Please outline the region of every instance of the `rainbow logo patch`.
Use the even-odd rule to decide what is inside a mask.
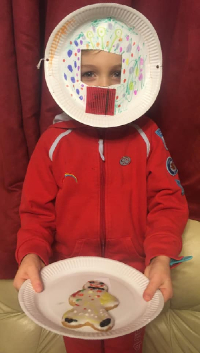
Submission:
[[[64,176],[67,177],[71,177],[75,179],[76,183],[78,182],[76,176],[72,174],[67,173],[66,172]]]

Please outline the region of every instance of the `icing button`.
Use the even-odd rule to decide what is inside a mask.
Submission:
[[[109,318],[106,319],[100,322],[100,327],[104,327],[108,326],[111,322],[111,319]]]
[[[78,321],[75,319],[69,318],[65,318],[65,322],[69,323],[76,322]]]

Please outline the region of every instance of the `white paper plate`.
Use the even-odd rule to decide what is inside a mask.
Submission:
[[[134,9],[124,5],[113,3],[106,3],[100,4],[88,5],[73,12],[64,18],[56,27],[53,31],[48,41],[45,52],[45,78],[50,92],[54,99],[64,112],[79,122],[96,127],[113,127],[127,124],[137,119],[145,113],[151,106],[154,102],[159,92],[162,78],[162,54],[159,40],[156,32],[152,25],[146,17]],[[147,76],[144,89],[136,96],[130,102],[126,110],[119,114],[111,116],[85,113],[85,108],[82,101],[78,98],[74,98],[76,95],[71,96],[74,92],[68,89],[63,79],[62,62],[62,54],[66,49],[66,45],[69,41],[69,37],[79,28],[88,21],[92,21],[98,18],[107,18],[108,16],[120,21],[130,27],[134,27],[137,32],[142,36],[147,47],[148,53]],[[66,27],[68,30],[61,30]],[[53,51],[53,60],[51,58]]]
[[[30,280],[25,281],[19,292],[19,301],[22,309],[35,323],[51,331],[64,336],[86,339],[107,339],[125,335],[139,329],[147,324],[155,318],[163,308],[164,302],[161,292],[158,290],[150,302],[145,302],[142,296],[145,289],[149,281],[143,274],[129,266],[117,261],[98,257],[77,257],[60,261],[43,268],[42,273],[42,279],[44,283],[44,291],[39,293],[34,292]],[[68,301],[70,295],[80,289],[89,280],[99,280],[103,281],[108,285],[110,293],[118,298],[120,303],[118,307],[108,312],[115,318],[115,325],[109,332],[98,332],[87,326],[77,329],[68,329],[61,324],[63,314],[68,310],[72,308]]]

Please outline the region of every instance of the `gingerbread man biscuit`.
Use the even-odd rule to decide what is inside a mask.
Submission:
[[[118,306],[119,302],[117,298],[108,293],[108,289],[107,285],[102,282],[96,281],[88,281],[83,287],[83,289],[78,291],[70,296],[69,302],[74,308],[68,311],[63,315],[62,322],[63,325],[69,328],[79,328],[83,326],[90,326],[94,329],[100,331],[107,331],[111,329],[114,325],[114,319],[109,315],[108,311]]]

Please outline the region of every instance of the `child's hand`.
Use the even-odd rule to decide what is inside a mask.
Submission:
[[[157,289],[160,289],[164,298],[165,302],[172,297],[173,294],[171,278],[170,273],[170,258],[165,256],[158,256],[153,259],[150,264],[146,268],[144,273],[145,275],[150,281],[143,295],[144,300],[148,301],[151,300]]]
[[[18,291],[25,280],[30,279],[34,290],[37,292],[41,292],[43,289],[43,284],[41,279],[40,274],[41,269],[45,266],[41,259],[38,256],[34,254],[27,254],[23,259],[15,277],[14,282],[14,286]]]

